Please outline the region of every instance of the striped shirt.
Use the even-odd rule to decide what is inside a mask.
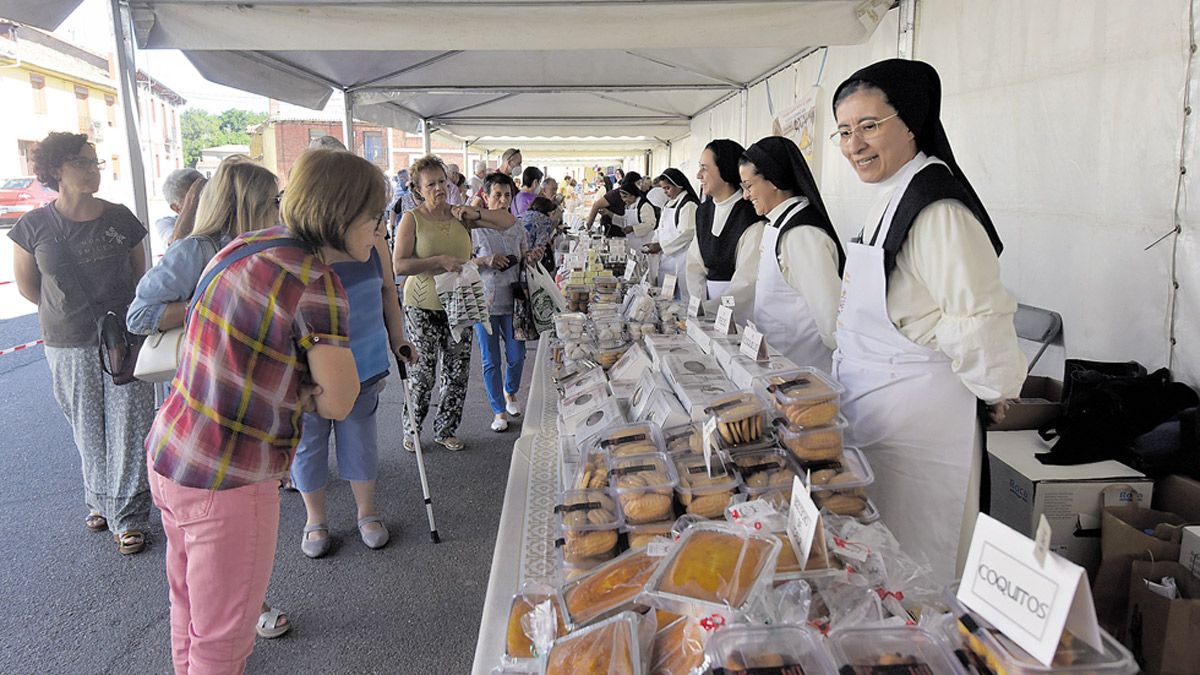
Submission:
[[[154,471],[184,486],[209,489],[230,489],[285,476],[301,434],[300,387],[307,371],[306,350],[318,343],[349,348],[347,296],[337,275],[311,252],[295,247],[280,245],[232,263],[217,276],[189,313],[184,351],[169,395],[157,416],[146,443]],[[246,242],[286,237],[289,231],[278,227],[241,236],[215,256],[212,266]]]

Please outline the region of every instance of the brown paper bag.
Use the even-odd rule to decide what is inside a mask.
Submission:
[[[1098,620],[1103,628],[1121,639],[1129,592],[1131,563],[1136,560],[1178,560],[1184,519],[1172,513],[1131,506],[1106,507],[1102,513],[1101,543],[1102,561],[1093,586],[1093,593]]]
[[[1185,567],[1173,561],[1136,561],[1131,564],[1132,576],[1130,588],[1128,617],[1126,623],[1127,642],[1146,675],[1193,675],[1200,672],[1200,581],[1190,575]],[[1159,582],[1166,576],[1174,577],[1184,599],[1170,600],[1149,590],[1143,580]]]

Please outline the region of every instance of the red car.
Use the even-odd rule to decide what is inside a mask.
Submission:
[[[57,192],[51,190],[32,177],[5,179],[0,182],[0,227],[11,227],[27,212],[47,204],[57,198]]]

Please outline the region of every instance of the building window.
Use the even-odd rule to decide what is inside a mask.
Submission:
[[[45,80],[44,76],[32,72],[29,76],[32,89],[33,108],[35,114],[46,114],[47,110],[45,92]]]
[[[115,108],[116,99],[114,95],[106,94],[104,96],[107,112],[108,127],[115,127],[117,119],[116,116],[116,106]]]
[[[313,141],[325,135],[324,131],[319,129],[309,128],[308,131],[308,139],[310,146]]]
[[[364,158],[371,162],[381,166],[386,164],[382,135],[380,132],[367,131],[363,133],[363,154]]]
[[[18,140],[19,167],[19,171],[18,175],[27,176],[34,174],[34,167],[33,154],[37,145],[37,141],[29,140]]]
[[[113,154],[111,157],[110,164],[112,171],[112,177],[114,181],[120,181],[120,159],[119,155]]]
[[[86,87],[75,85],[74,91],[77,101],[77,115],[80,134],[92,135],[92,126],[90,110],[89,89]]]

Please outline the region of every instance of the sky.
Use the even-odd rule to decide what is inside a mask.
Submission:
[[[149,74],[186,99],[188,107],[196,107],[215,113],[234,107],[259,112],[267,112],[267,98],[212,83],[202,77],[179,50],[151,50],[138,50],[135,57],[137,68]],[[111,53],[114,47],[107,0],[84,0],[79,7],[63,24],[56,33],[70,41],[102,54]]]

